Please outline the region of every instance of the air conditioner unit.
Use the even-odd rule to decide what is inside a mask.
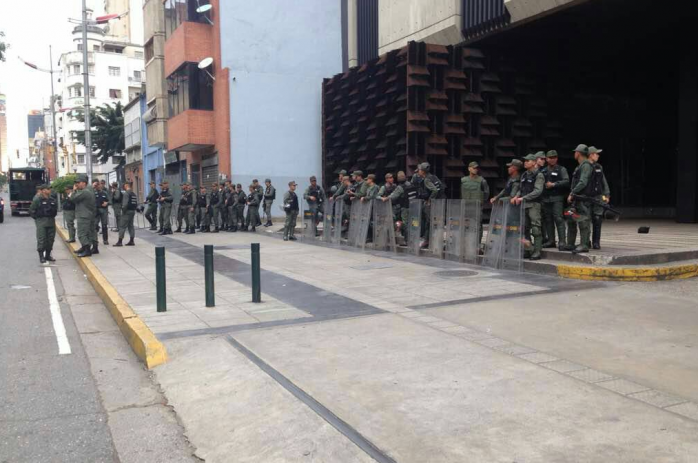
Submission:
[[[147,123],[151,122],[157,118],[157,113],[156,106],[152,106],[154,107],[149,108],[142,116],[145,122]]]

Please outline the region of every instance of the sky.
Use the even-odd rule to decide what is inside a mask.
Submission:
[[[75,25],[69,23],[68,18],[81,18],[81,0],[24,0],[18,1],[0,0],[0,31],[6,33],[4,39],[11,46],[7,51],[6,62],[0,64],[0,92],[7,96],[8,151],[14,154],[18,148],[22,158],[28,154],[27,115],[31,110],[39,110],[48,106],[51,91],[50,74],[37,71],[26,66],[19,61],[18,56],[43,68],[49,69],[49,46],[53,46],[53,62],[55,70],[60,54],[76,48],[72,40],[72,30]],[[88,7],[99,8],[104,2],[97,0],[88,0]],[[54,84],[57,88],[58,74],[54,74]]]

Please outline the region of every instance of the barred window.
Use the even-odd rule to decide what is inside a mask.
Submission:
[[[206,72],[199,69],[196,63],[185,63],[179,69],[169,76],[167,80],[168,88],[168,99],[170,114],[171,118],[189,109],[206,110],[213,110],[213,88],[211,79]]]

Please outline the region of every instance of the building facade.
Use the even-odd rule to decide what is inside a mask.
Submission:
[[[124,150],[125,154],[124,175],[126,181],[133,183],[133,190],[137,195],[141,202],[144,197],[143,181],[144,179],[142,158],[142,134],[141,129],[142,125],[141,96],[139,93],[124,109]]]
[[[8,153],[7,136],[6,102],[6,95],[0,92],[0,172],[7,172],[11,166],[11,159],[9,151]]]
[[[164,178],[164,149],[160,146],[155,146],[150,144],[149,135],[147,130],[148,128],[145,121],[145,117],[149,109],[147,104],[148,98],[144,93],[140,98],[141,124],[141,149],[143,161],[143,181],[142,190],[146,197],[150,191],[149,183],[153,181],[158,185]]]

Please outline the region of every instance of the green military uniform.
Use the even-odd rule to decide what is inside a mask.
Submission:
[[[261,205],[262,207],[264,200],[264,189],[261,184],[257,182],[255,185],[255,193],[258,197],[260,207]],[[255,226],[255,227],[261,225],[261,218],[259,213],[259,209],[258,208],[257,217],[257,222]]]
[[[189,211],[190,207],[189,200],[189,194],[188,183],[183,183],[182,185],[183,189],[178,206],[177,221],[177,228],[174,232],[181,232],[183,223],[184,222],[186,227],[184,231],[188,231],[189,227]]]
[[[236,191],[237,196],[236,211],[236,219],[239,224],[239,229],[245,229],[245,209],[247,202],[247,196],[240,187]]]
[[[68,243],[72,243],[76,241],[75,216],[76,216],[75,211],[76,207],[74,203],[67,196],[62,205],[64,222],[68,231],[69,237]]]
[[[517,197],[523,198],[525,210],[526,229],[530,231],[530,234],[533,240],[533,252],[531,256],[532,260],[540,259],[541,256],[542,242],[541,204],[540,199],[544,189],[545,177],[537,168],[525,171],[521,178],[520,188]],[[524,159],[530,161],[536,161],[535,155],[528,155]]]
[[[573,252],[588,252],[589,248],[591,231],[591,208],[588,202],[573,199],[573,205],[576,211],[577,218],[569,217],[567,223],[567,240],[565,250],[573,250]],[[593,169],[592,165],[586,158],[574,171],[571,183],[571,195],[585,195],[588,191],[587,189],[590,185]],[[579,247],[574,247],[577,235],[577,226],[581,237],[581,241]]]
[[[209,227],[212,223],[214,227],[213,233],[219,232],[220,228],[220,223],[222,202],[221,193],[219,189],[212,189],[208,196],[208,205],[207,203],[210,218]]]
[[[380,187],[374,183],[373,185],[368,185],[366,182],[366,193],[364,197],[365,202],[366,201],[370,201],[379,197],[379,195]]]
[[[195,188],[191,188],[188,192],[188,204],[189,206],[187,212],[187,231],[184,233],[191,234],[195,234],[197,216],[198,194]]]
[[[29,209],[29,214],[35,221],[37,245],[37,250],[40,256],[40,262],[45,264],[46,260],[53,261],[51,254],[56,234],[55,220],[58,210],[58,204],[55,198],[49,195],[46,199],[42,194],[34,197]],[[42,189],[49,189],[49,185],[44,185]]]
[[[246,231],[250,226],[252,232],[256,231],[256,227],[259,221],[259,209],[261,198],[257,190],[253,190],[247,197],[247,211],[245,227]]]
[[[118,185],[114,192],[110,196],[110,203],[111,203],[115,218],[115,228],[119,229],[121,221],[123,196],[123,193]]]
[[[295,230],[299,208],[299,203],[298,198],[295,192],[289,190],[284,194],[283,201],[283,206],[286,216],[284,226],[284,240],[296,240],[295,236]]]
[[[590,181],[591,185],[589,193],[592,198],[596,200],[597,204],[592,203],[591,208],[592,236],[592,241],[593,249],[600,249],[600,243],[602,226],[605,210],[600,204],[607,203],[610,198],[610,189],[602,167],[598,162],[593,162],[593,168],[592,177]],[[592,146],[588,148],[589,155],[601,153],[603,150],[597,148]]]
[[[504,188],[496,195],[493,198],[493,202],[503,201],[507,201],[517,196],[517,194],[520,188],[521,180],[521,176],[519,172],[515,176],[511,176],[508,178]],[[512,160],[512,162],[506,164],[507,167],[516,166],[520,171],[523,166],[522,162],[518,160]]]
[[[128,230],[130,239],[128,246],[134,245],[135,232],[134,221],[136,211],[138,204],[138,199],[136,193],[131,190],[129,190],[121,195],[122,199],[122,209],[121,222],[119,226],[119,236],[117,244],[115,246],[120,246],[123,239],[127,230]]]
[[[485,202],[489,199],[490,193],[489,186],[486,180],[481,175],[469,175],[461,178],[461,199],[468,201],[479,201],[481,209]],[[482,242],[483,230],[482,223],[479,224],[479,239],[478,243]],[[471,162],[468,168],[480,168],[477,162]],[[484,218],[481,213],[481,223]]]
[[[167,235],[172,234],[171,221],[171,216],[173,203],[174,199],[172,194],[169,189],[164,187],[160,193],[160,220],[161,230],[158,234]]]
[[[78,240],[82,246],[78,253],[79,256],[90,256],[91,252],[90,248],[93,243],[93,236],[95,233],[95,224],[96,204],[94,191],[91,186],[87,185],[83,190],[74,190],[69,199],[76,205],[75,216],[76,216]],[[78,176],[78,181],[87,181],[86,175],[82,177]]]
[[[202,233],[207,225],[207,194],[199,190],[196,203],[195,211],[197,227]]]
[[[311,183],[306,189],[303,196],[308,205],[308,209],[313,216],[316,223],[320,220],[318,216],[325,201],[325,193],[323,188],[317,184],[313,187]],[[310,197],[314,197],[315,199],[311,201]]]
[[[264,214],[266,221],[266,226],[272,226],[272,204],[276,197],[276,192],[275,188],[271,183],[270,179],[266,179],[264,184],[269,183],[269,185],[265,188],[264,193]]]
[[[150,224],[150,230],[157,230],[157,212],[158,208],[157,204],[157,200],[159,196],[159,193],[157,189],[152,187],[146,199],[147,205],[145,216]]]
[[[427,173],[426,177],[423,178],[417,174],[414,175],[412,184],[416,187],[418,199],[425,201],[424,206],[422,209],[421,232],[422,237],[425,241],[424,245],[428,242],[430,234],[430,228],[429,224],[430,220],[430,204],[431,200],[438,199],[440,192],[438,187],[433,182],[430,175]],[[421,170],[428,171],[427,167],[423,164],[419,166]]]
[[[409,202],[408,191],[412,185],[406,181],[399,181],[392,192],[387,196],[390,200],[393,208],[393,214],[395,222],[401,222],[401,229],[405,238],[407,238],[407,231],[409,227],[407,225],[409,221]]]
[[[96,225],[95,223],[95,232],[93,236],[93,245],[98,244],[97,233],[97,227],[101,227],[102,236],[104,245],[108,244],[108,206],[110,201],[108,192],[103,189],[95,191],[96,215],[95,216]]]
[[[558,164],[554,166],[547,166],[543,171],[547,185],[548,181],[554,185],[550,189],[546,186],[542,196],[543,225],[545,232],[546,241],[542,247],[555,247],[555,232],[557,228],[558,244],[559,248],[563,249],[565,245],[566,239],[564,215],[564,202],[570,185],[570,181],[568,173],[565,167]],[[557,158],[558,154],[553,150],[547,153],[547,158]]]

